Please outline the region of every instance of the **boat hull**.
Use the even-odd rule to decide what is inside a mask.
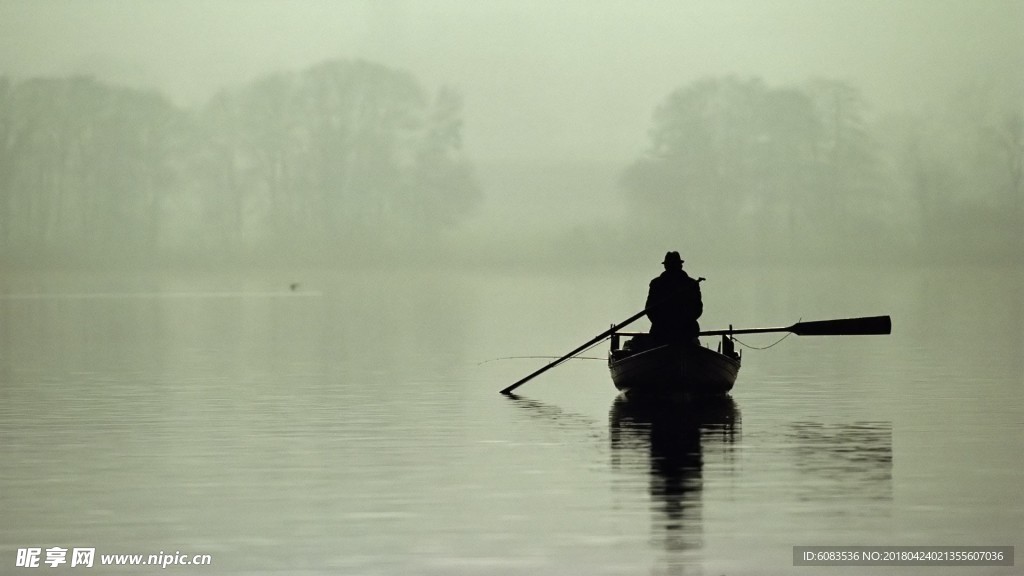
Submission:
[[[683,398],[726,395],[731,391],[735,383],[740,366],[740,358],[722,354],[695,344],[677,343],[653,347],[642,351],[613,350],[609,357],[609,367],[614,385],[619,390],[631,396],[640,395],[652,395]]]

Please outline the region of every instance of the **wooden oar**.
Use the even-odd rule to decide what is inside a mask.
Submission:
[[[737,329],[704,331],[700,332],[700,336],[706,336],[785,332],[791,332],[800,336],[857,335],[878,335],[891,333],[891,320],[889,316],[868,317],[801,322],[786,327]],[[518,387],[539,375],[557,366],[611,335],[645,315],[647,310],[643,310],[598,335],[579,347],[539,369],[502,390],[501,393],[508,395]]]
[[[740,329],[730,330],[717,330],[700,332],[701,336],[729,335],[780,332],[790,332],[802,336],[862,335],[879,335],[891,333],[891,320],[889,315],[881,316],[802,322],[786,327]]]
[[[502,390],[501,393],[507,395],[511,394],[513,390],[546,371],[566,361],[574,356],[613,334],[617,331],[642,317],[647,313],[645,309],[596,336],[584,344],[565,355],[539,369]]]

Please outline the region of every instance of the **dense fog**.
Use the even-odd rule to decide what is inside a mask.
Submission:
[[[1024,244],[1024,3],[1015,0],[594,2],[464,1],[179,1],[175,2],[2,0],[0,4],[0,263],[22,267],[117,265],[270,265],[569,266],[658,262],[669,248],[701,263],[940,262],[1023,263]]]

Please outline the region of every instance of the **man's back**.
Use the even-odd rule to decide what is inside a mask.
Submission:
[[[701,316],[703,309],[699,283],[680,268],[667,269],[650,283],[646,307],[651,323],[651,335],[663,339],[680,339],[697,337],[699,330],[697,319]]]

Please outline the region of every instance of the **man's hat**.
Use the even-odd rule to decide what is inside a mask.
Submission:
[[[684,262],[681,258],[680,253],[675,251],[671,251],[666,254],[663,264],[667,265],[670,264],[680,264],[680,265]]]

